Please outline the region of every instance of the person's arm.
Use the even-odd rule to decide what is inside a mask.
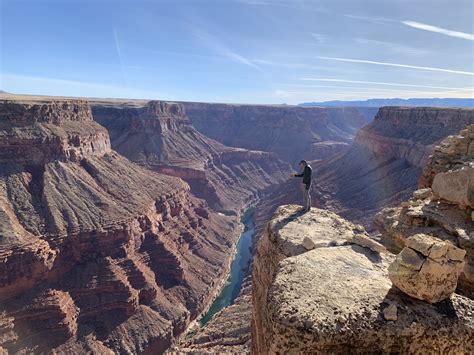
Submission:
[[[303,177],[304,173],[303,171],[302,173],[298,174],[293,174],[294,177]]]

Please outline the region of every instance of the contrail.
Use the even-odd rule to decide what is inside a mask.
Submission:
[[[474,34],[467,33],[463,32],[450,30],[431,25],[426,24],[413,21],[402,21],[403,24],[410,27],[436,33],[442,34],[447,36],[459,38],[474,41]]]
[[[121,72],[123,81],[126,82],[126,78],[124,69],[124,65],[121,48],[120,45],[116,28],[113,28],[114,40],[120,65]]]
[[[413,69],[431,71],[443,72],[448,73],[474,76],[474,72],[463,71],[432,67],[418,66],[402,64],[383,62],[374,61],[366,60],[360,60],[344,58],[330,57],[326,57],[320,56],[316,58],[337,61],[346,62],[359,63],[379,65],[384,66],[388,66]]]
[[[452,90],[469,91],[473,91],[474,93],[474,88],[465,87],[465,88],[446,87],[440,86],[421,85],[411,84],[394,83],[386,82],[365,81],[353,80],[342,79],[322,78],[299,78],[299,80],[308,81],[336,82],[351,83],[366,84],[383,85],[401,87],[411,87],[422,88],[443,89]]]

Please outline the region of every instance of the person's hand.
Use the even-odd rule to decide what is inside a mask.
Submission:
[[[290,178],[295,177],[295,174],[290,174],[289,178],[290,176]]]

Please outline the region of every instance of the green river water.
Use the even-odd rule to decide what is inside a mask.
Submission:
[[[205,326],[207,323],[217,312],[233,303],[239,294],[252,256],[251,251],[252,237],[255,229],[254,220],[255,208],[250,208],[245,211],[241,218],[241,221],[244,225],[244,229],[236,246],[236,253],[232,262],[230,272],[226,284],[219,295],[215,300],[207,313],[203,316],[199,322],[201,326]]]

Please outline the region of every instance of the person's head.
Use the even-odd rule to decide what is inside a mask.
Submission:
[[[303,168],[307,165],[307,162],[305,160],[301,160],[299,164],[300,167]]]

